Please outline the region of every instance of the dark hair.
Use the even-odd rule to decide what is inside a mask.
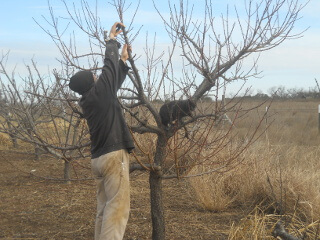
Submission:
[[[82,95],[86,92],[91,89],[94,84],[94,78],[92,72],[88,71],[80,71],[70,78],[69,87],[72,91],[76,92]]]

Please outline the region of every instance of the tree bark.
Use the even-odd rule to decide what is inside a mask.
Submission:
[[[66,183],[69,184],[71,183],[70,178],[71,180],[71,165],[70,161],[65,160],[64,163],[64,178]]]
[[[10,134],[11,141],[13,146],[15,149],[19,147],[17,140],[17,138],[12,134]]]
[[[164,214],[162,184],[161,171],[165,157],[166,153],[166,148],[167,140],[166,136],[158,135],[157,145],[155,157],[154,162],[156,166],[160,166],[160,170],[155,170],[150,172],[149,180],[150,188],[151,213],[153,230],[152,231],[152,240],[165,240],[165,221]]]
[[[14,129],[11,123],[10,124],[10,120],[6,119],[7,126],[9,131],[9,135],[14,148],[18,148],[17,138],[16,138],[14,133]],[[9,118],[10,118],[8,112],[5,116]]]
[[[36,145],[34,147],[35,160],[38,161],[40,160],[41,153],[41,149]]]

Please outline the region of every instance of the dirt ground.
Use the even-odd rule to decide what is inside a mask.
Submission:
[[[95,212],[95,185],[94,180],[74,181],[70,184],[36,177],[41,176],[56,178],[61,178],[63,174],[63,163],[55,159],[50,159],[45,156],[39,161],[33,160],[33,156],[1,150],[0,157],[0,239],[93,239],[93,235]],[[190,192],[187,188],[187,183],[183,181],[171,180],[165,180],[164,185],[166,228],[166,238],[175,240],[184,239],[218,239],[227,239],[228,230],[232,224],[237,222],[248,213],[238,209],[233,209],[228,212],[218,213],[205,211],[197,205]],[[148,178],[147,173],[137,171],[131,174],[131,212],[125,235],[125,240],[136,240],[151,239],[151,225]],[[89,159],[73,164],[73,178],[91,178]]]

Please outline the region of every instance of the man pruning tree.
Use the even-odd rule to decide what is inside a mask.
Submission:
[[[123,115],[122,110],[117,98],[117,92],[125,79],[129,68],[126,64],[128,57],[129,46],[125,44],[122,49],[120,60],[118,50],[120,45],[116,40],[117,35],[121,33],[124,26],[121,22],[116,22],[112,27],[110,31],[109,37],[106,41],[106,47],[104,63],[102,73],[97,80],[91,71],[81,71],[71,77],[69,85],[70,89],[82,95],[80,102],[84,117],[87,121],[90,132],[92,158],[91,163],[93,174],[97,181],[97,212],[95,226],[95,240],[118,240],[123,238],[129,215],[130,205],[129,172],[129,154],[135,146]]]

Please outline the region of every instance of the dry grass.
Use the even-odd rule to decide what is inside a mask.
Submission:
[[[227,182],[230,177],[228,173],[226,174],[215,174],[205,175],[198,177],[191,178],[189,182],[192,188],[191,192],[194,194],[190,194],[196,198],[201,207],[207,210],[216,212],[220,212],[225,210],[232,205],[235,199],[232,195],[228,193],[228,189]]]
[[[319,222],[314,222],[310,224],[307,224],[296,215],[294,214],[283,215],[269,214],[265,214],[265,209],[261,209],[257,206],[249,216],[241,220],[237,226],[233,225],[231,226],[228,239],[231,240],[253,240],[276,239],[272,236],[272,232],[277,222],[281,221],[284,225],[287,232],[292,235],[304,239],[317,240],[319,236]]]
[[[256,209],[238,224],[232,226],[229,232],[229,239],[271,239],[271,229],[280,218],[290,219],[287,230],[297,236],[301,233],[307,232],[307,239],[313,239],[317,228],[316,224],[320,217],[320,154],[318,128],[317,102],[311,101],[296,102],[286,101],[284,102],[274,102],[269,110],[267,124],[272,123],[264,134],[265,121],[259,132],[263,136],[239,157],[239,165],[226,172],[218,172],[188,179],[187,189],[194,200],[194,204],[198,204],[204,209],[219,213],[209,213],[213,214],[223,214],[222,211],[238,211],[242,208]],[[237,121],[235,132],[238,137],[233,143],[243,142],[246,138],[248,132],[252,131],[265,112],[266,103],[246,116]],[[152,157],[155,151],[156,139],[155,134],[134,134],[138,145],[136,154],[145,163],[152,163]],[[199,156],[195,151],[186,153],[183,147],[168,153],[167,166],[169,170],[175,164],[181,166],[193,164],[192,160]],[[221,161],[229,155],[229,148],[222,151],[213,149],[207,154],[202,151],[200,155],[209,155],[215,151],[219,154],[212,156],[211,161]],[[192,172],[188,172],[189,175],[205,171],[211,167],[206,160],[204,165],[199,164],[193,166]],[[0,134],[0,144],[3,151],[11,147],[11,143],[8,136]],[[245,102],[242,107],[246,109],[258,104],[257,102]],[[180,144],[171,142],[170,148],[173,149]],[[147,121],[152,124],[153,118],[146,117]],[[175,153],[180,161],[176,163]],[[214,135],[205,138],[209,141]],[[302,109],[314,109],[314,111],[308,111]],[[279,212],[285,213],[280,217]],[[304,231],[307,225],[308,231]],[[225,231],[229,230],[224,227]]]
[[[243,135],[247,132],[249,128],[253,128],[266,112],[266,107],[268,107],[267,122],[268,127],[267,130],[267,141],[269,141],[271,145],[279,145],[288,144],[292,145],[317,146],[320,144],[320,139],[318,136],[318,106],[319,102],[314,100],[291,101],[287,100],[288,101],[277,101],[270,103],[266,102],[259,107],[249,113],[236,122],[236,126],[239,132]],[[261,102],[251,101],[243,103],[242,109],[249,109],[262,103]],[[264,126],[260,130],[265,130],[266,120],[263,121]],[[232,113],[229,114],[232,118]],[[264,133],[264,139],[266,137]]]
[[[320,154],[317,116],[317,102],[277,102],[272,105],[268,121],[273,123],[267,129],[266,133],[243,154],[244,161],[237,167],[225,173],[216,172],[209,175],[189,179],[192,194],[202,207],[211,211],[222,211],[232,207],[253,207],[263,202],[263,206],[271,215],[264,213],[260,216],[255,213],[249,216],[240,225],[231,227],[232,234],[229,239],[269,239],[270,233],[270,222],[275,223],[279,218],[275,213],[293,215],[302,222],[304,227],[307,223],[313,223],[320,219]],[[261,107],[237,123],[238,136],[243,136],[247,133],[249,128],[258,122],[266,106]],[[194,168],[195,173],[202,172],[203,168]],[[247,107],[257,103],[249,102]],[[303,111],[303,109],[315,109],[312,111]],[[301,229],[295,225],[292,229]],[[279,109],[287,109],[280,113]]]
[[[7,149],[12,145],[8,135],[1,133],[0,134],[0,142],[1,150],[3,150]]]

